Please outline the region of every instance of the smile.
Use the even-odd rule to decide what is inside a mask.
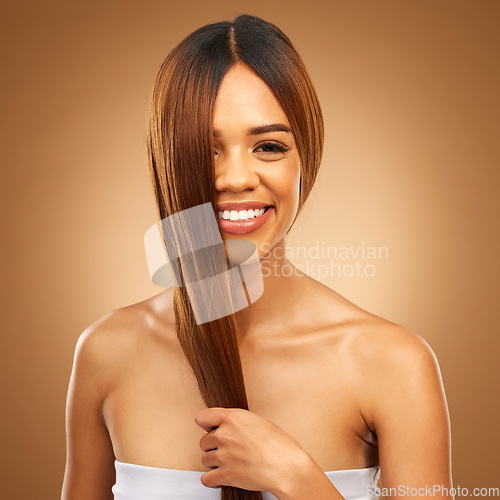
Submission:
[[[221,230],[227,233],[238,234],[244,234],[255,231],[263,225],[270,217],[274,210],[274,206],[270,206],[259,209],[239,210],[241,211],[232,210],[218,211],[218,223]]]

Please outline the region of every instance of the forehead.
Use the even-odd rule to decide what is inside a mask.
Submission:
[[[222,81],[216,99],[214,111],[214,128],[220,130],[223,134],[240,127],[245,128],[270,123],[281,123],[289,125],[286,116],[274,95],[261,78],[260,78],[244,64],[238,63],[227,72]]]

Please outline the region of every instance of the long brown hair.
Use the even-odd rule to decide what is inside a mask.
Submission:
[[[286,114],[293,132],[301,164],[301,172],[299,206],[295,221],[312,188],[319,168],[323,150],[323,118],[318,99],[303,62],[289,39],[278,27],[258,17],[239,14],[233,21],[223,21],[201,27],[186,37],[171,51],[162,64],[155,81],[151,100],[146,144],[151,178],[160,219],[207,202],[211,203],[217,219],[213,148],[213,108],[219,87],[224,76],[236,62],[245,63],[267,84]],[[197,325],[185,286],[174,289],[173,305],[175,314],[178,340],[196,378],[202,398],[208,407],[242,408],[249,410],[238,348],[237,325],[234,314]],[[251,500],[262,499],[261,493],[222,485],[221,500]],[[186,279],[186,266],[181,265],[181,271]],[[218,261],[214,258],[213,269],[217,269]]]

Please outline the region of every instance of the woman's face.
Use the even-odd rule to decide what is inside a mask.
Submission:
[[[300,179],[300,161],[288,120],[276,99],[264,82],[245,65],[238,63],[229,70],[222,82],[216,99],[214,112],[215,184],[218,194],[217,207],[219,216],[218,220],[225,239],[242,239],[255,242],[261,256],[282,240],[291,226],[298,208]],[[262,216],[262,210],[270,206]]]

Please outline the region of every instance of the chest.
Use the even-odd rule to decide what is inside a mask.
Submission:
[[[271,349],[265,352],[242,354],[241,358],[249,410],[271,421],[293,436],[324,470],[365,467],[372,465],[372,459],[367,453],[366,444],[360,437],[367,431],[360,414],[360,394],[352,386],[352,381],[338,364],[334,370],[331,359],[303,352],[300,357],[292,352],[278,353]],[[202,452],[198,442],[206,432],[193,421],[196,413],[205,406],[194,377],[186,360],[180,353],[151,351],[138,354],[120,371],[104,403],[103,412],[117,460],[125,462],[166,468],[207,471],[201,463]]]

